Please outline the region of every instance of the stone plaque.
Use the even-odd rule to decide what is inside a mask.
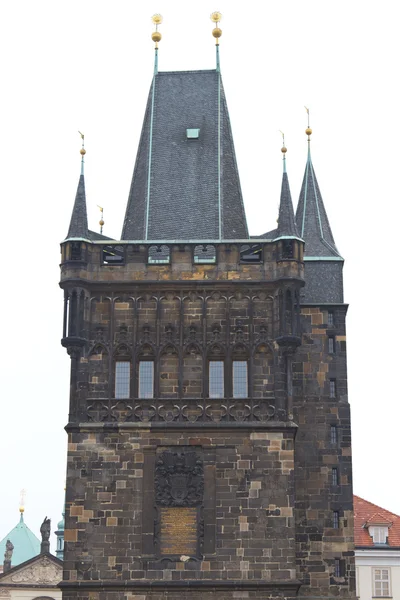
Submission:
[[[160,545],[161,555],[167,556],[168,555],[182,555],[195,556],[197,553],[198,531],[197,524],[197,507],[162,507],[160,510]]]

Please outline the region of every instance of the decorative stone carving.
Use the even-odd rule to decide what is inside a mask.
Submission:
[[[128,328],[126,324],[124,323],[120,325],[118,335],[117,333],[117,338],[120,343],[129,341],[128,340]]]
[[[161,418],[165,421],[170,422],[174,421],[178,419],[180,412],[180,407],[171,403],[167,403],[162,405],[158,408],[158,413]]]
[[[214,340],[214,341],[218,341],[220,337],[221,331],[221,327],[218,323],[214,323],[212,326],[212,332]]]
[[[264,422],[272,420],[285,421],[287,420],[287,412],[282,408],[277,408],[273,405],[267,403],[269,402],[260,402],[259,404],[255,405],[253,409],[253,413],[257,420]]]
[[[40,528],[41,538],[42,536],[42,542],[44,541],[48,541],[50,536],[51,528],[51,520],[46,516],[43,521]]]
[[[236,421],[240,422],[248,420],[251,413],[250,407],[243,402],[239,401],[229,407],[229,413]]]
[[[111,416],[112,420],[115,420],[121,422],[131,421],[133,416],[132,407],[127,401],[119,400],[116,404],[111,407]]]
[[[97,421],[103,422],[108,420],[109,416],[109,410],[107,405],[101,400],[97,401],[93,399],[89,405],[88,405],[86,413],[87,414],[87,418],[89,422],[99,422]]]
[[[39,584],[58,584],[62,578],[62,568],[54,564],[48,557],[45,556],[37,562],[19,571],[11,576],[11,581],[14,583]]]
[[[202,416],[203,412],[203,408],[199,405],[185,405],[182,410],[182,414],[186,420],[187,419],[190,422],[194,423],[195,422]]]
[[[82,555],[77,557],[76,566],[77,571],[81,573],[85,573],[86,572],[92,567],[93,561],[92,557],[88,555]]]
[[[219,422],[225,418],[227,414],[227,409],[226,405],[222,404],[221,401],[215,401],[206,406],[205,415],[210,419],[215,422]]]
[[[134,410],[134,414],[136,418],[143,422],[148,422],[152,420],[156,414],[156,410],[154,406],[138,405],[136,405]]]
[[[164,451],[158,458],[156,463],[155,476],[156,504],[163,506],[193,506],[200,505],[203,499],[204,481],[203,462],[195,451]]]

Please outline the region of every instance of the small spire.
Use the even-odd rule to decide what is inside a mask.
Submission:
[[[286,155],[287,149],[285,145],[285,138],[284,133],[280,130],[281,135],[282,133],[283,144],[281,150],[281,151],[283,154],[283,172],[286,173]]]
[[[286,155],[287,149],[285,143],[284,133],[280,130],[283,140],[283,144],[281,150],[283,157],[283,171],[281,193],[279,209],[278,224],[277,232],[278,236],[276,237],[299,237],[299,234],[296,225],[288,178],[286,170]]]
[[[104,233],[103,232],[104,221],[103,216],[104,210],[102,206],[97,205],[101,213],[101,218],[99,222],[100,228],[100,234]]]
[[[312,133],[310,126],[309,109],[305,107],[307,112],[308,118],[307,128],[305,132],[308,137],[308,153],[302,186],[296,212],[296,223],[301,237],[305,242],[305,256],[318,257],[337,257],[341,258],[335,243],[322,197],[311,158],[310,145],[310,137]]]
[[[84,157],[86,153],[86,151],[84,145],[84,134],[79,131],[77,132],[80,134],[82,141],[82,146],[80,151],[81,157],[81,175],[84,175]]]
[[[215,23],[215,27],[212,32],[213,37],[216,39],[216,69],[219,73],[220,69],[219,46],[219,39],[222,35],[222,31],[219,26],[219,23],[222,18],[222,14],[218,11],[214,11],[210,17],[211,21]]]
[[[86,152],[84,145],[84,135],[80,132],[82,140],[82,147],[80,151],[82,157],[81,166],[81,171],[73,209],[70,222],[67,238],[88,238],[88,225],[86,203],[84,168],[84,156]]]
[[[155,43],[155,55],[154,70],[154,74],[158,74],[158,42],[160,42],[162,38],[161,34],[158,30],[158,25],[162,24],[163,18],[160,14],[155,14],[152,16],[152,20],[155,25],[155,31],[152,33],[151,37],[152,39]]]

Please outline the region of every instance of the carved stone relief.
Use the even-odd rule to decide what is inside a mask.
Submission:
[[[54,584],[58,584],[62,578],[62,568],[56,565],[45,556],[37,562],[19,571],[10,577],[13,583]]]
[[[203,462],[195,451],[165,451],[160,454],[156,463],[155,478],[156,503],[161,506],[193,506],[200,505],[203,499],[204,481]]]

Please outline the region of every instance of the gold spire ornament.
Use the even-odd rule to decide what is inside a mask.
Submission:
[[[80,151],[80,153],[83,157],[86,153],[86,151],[84,147],[84,134],[79,131],[77,132],[80,134],[82,141],[82,147]]]
[[[22,489],[20,493],[20,503],[19,512],[22,514],[25,510],[25,502],[26,490],[24,489]]]
[[[103,216],[104,210],[102,206],[97,205],[101,213],[101,218],[99,222],[100,228],[100,234],[104,233],[103,232],[104,221]]]
[[[308,141],[310,141],[310,136],[312,133],[312,129],[310,128],[309,111],[309,110],[306,106],[305,108],[307,112],[308,118],[308,125],[306,130],[305,131],[305,132],[308,137]]]
[[[86,151],[84,145],[84,134],[78,130],[79,135],[80,134],[82,141],[82,146],[80,150],[81,157],[81,175],[85,174],[84,173],[84,157],[86,153]]]
[[[155,25],[155,30],[152,34],[151,37],[152,39],[155,43],[155,47],[157,50],[158,46],[158,42],[160,42],[162,38],[161,34],[158,30],[158,25],[162,24],[163,18],[160,14],[155,14],[152,16],[152,20]]]
[[[284,155],[287,151],[287,149],[285,145],[285,137],[284,133],[280,130],[279,130],[282,136],[283,142],[282,149],[281,147],[281,151]]]
[[[222,35],[222,31],[219,26],[219,23],[222,18],[222,14],[218,11],[216,11],[212,13],[210,17],[211,21],[215,23],[216,25],[212,32],[213,37],[216,39],[216,45],[219,45],[219,39]]]

